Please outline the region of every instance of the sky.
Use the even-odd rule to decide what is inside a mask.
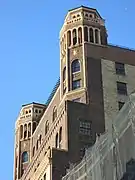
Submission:
[[[1,144],[0,149],[1,158],[0,169],[0,180],[13,180],[13,174],[14,136],[15,122],[22,104],[33,102],[45,103],[53,87],[59,76],[59,32],[62,26],[66,14],[68,10],[82,5],[96,8],[104,19],[106,19],[106,26],[108,33],[108,39],[109,43],[120,45],[135,49],[135,35],[134,37],[135,21],[134,19],[135,15],[135,0],[72,0],[64,1],[60,0],[56,1],[46,0],[0,0],[0,101],[1,99],[0,108],[0,119],[1,123],[0,130],[0,140]]]

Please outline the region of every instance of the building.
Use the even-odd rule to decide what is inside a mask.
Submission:
[[[112,122],[112,126],[102,135],[99,138],[97,135],[97,139],[94,145],[88,149],[87,149],[84,157],[82,161],[77,165],[71,165],[69,170],[65,177],[62,178],[62,180],[105,180],[103,179],[112,180],[134,180],[135,178],[135,140],[134,142],[135,136],[135,94],[132,94],[120,112]]]
[[[130,93],[134,90],[135,82],[135,51],[127,48],[111,45],[107,41],[107,33],[105,25],[105,21],[98,12],[97,10],[92,8],[82,6],[68,11],[67,15],[60,33],[60,77],[46,104],[42,104],[34,103],[23,105],[18,116],[15,129],[14,176],[14,180],[60,180],[66,173],[66,171],[72,163],[79,163],[84,156],[85,148],[93,145],[96,140],[96,134],[104,133],[108,129],[112,119],[114,119]]]

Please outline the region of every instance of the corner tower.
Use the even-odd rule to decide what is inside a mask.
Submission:
[[[21,178],[30,162],[32,157],[32,136],[38,124],[40,119],[44,112],[46,108],[46,106],[42,104],[34,103],[23,105],[21,109],[18,117],[16,122],[15,133],[15,138],[14,157],[14,180],[17,180]]]
[[[88,89],[86,73],[87,69],[87,65],[85,51],[85,45],[88,44],[93,44],[99,46],[103,45],[107,45],[107,36],[104,19],[99,14],[96,9],[94,9],[87,7],[82,6],[77,8],[70,10],[65,18],[65,20],[62,28],[60,32],[60,79],[61,93],[61,97],[62,99],[65,95],[69,100],[80,101],[78,102],[88,103],[87,96],[87,87]]]

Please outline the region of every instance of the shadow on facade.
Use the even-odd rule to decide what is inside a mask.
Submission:
[[[121,180],[135,180],[135,158],[134,160],[133,158],[129,160],[126,164],[126,171],[123,176]]]

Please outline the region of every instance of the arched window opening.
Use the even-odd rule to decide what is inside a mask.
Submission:
[[[67,45],[68,47],[71,46],[71,31],[68,31],[67,34]]]
[[[20,128],[20,139],[24,138],[23,137],[23,125],[21,125]]]
[[[36,122],[33,122],[33,134],[36,128]]]
[[[78,32],[78,42],[79,44],[82,43],[82,29],[83,28],[79,27]]]
[[[94,43],[94,36],[93,29],[91,27],[89,30],[90,42]]]
[[[33,157],[35,154],[35,145],[33,148]]]
[[[28,126],[28,137],[32,136],[31,135],[31,123],[29,123]]]
[[[64,67],[63,72],[63,83],[65,81],[66,77],[66,67]]]
[[[58,148],[58,134],[57,132],[55,139],[55,147]]]
[[[78,15],[77,13],[77,17],[80,17],[79,13]]]
[[[59,148],[61,148],[62,136],[62,128],[61,126],[59,133]]]
[[[49,129],[49,123],[50,122],[46,121],[45,128],[45,135],[46,135]]]
[[[72,73],[74,73],[80,71],[80,63],[78,59],[77,59],[73,61],[72,64]]]
[[[64,33],[64,49],[66,49],[66,37]]]
[[[41,145],[42,136],[40,134],[39,139],[39,144]]]
[[[95,43],[99,43],[99,32],[96,28],[95,33]]]
[[[88,28],[86,27],[84,27],[84,41],[87,41],[88,43]]]
[[[24,163],[28,162],[28,153],[26,151],[22,153],[22,163]]]
[[[74,46],[77,42],[77,33],[75,28],[73,31],[73,44]]]
[[[36,146],[36,150],[38,150],[38,141],[37,139]]]
[[[75,14],[73,17],[74,18],[76,18]]]
[[[56,105],[53,110],[53,120],[54,122],[57,117],[57,110]]]
[[[27,136],[27,124],[25,124],[24,127],[24,140]]]

